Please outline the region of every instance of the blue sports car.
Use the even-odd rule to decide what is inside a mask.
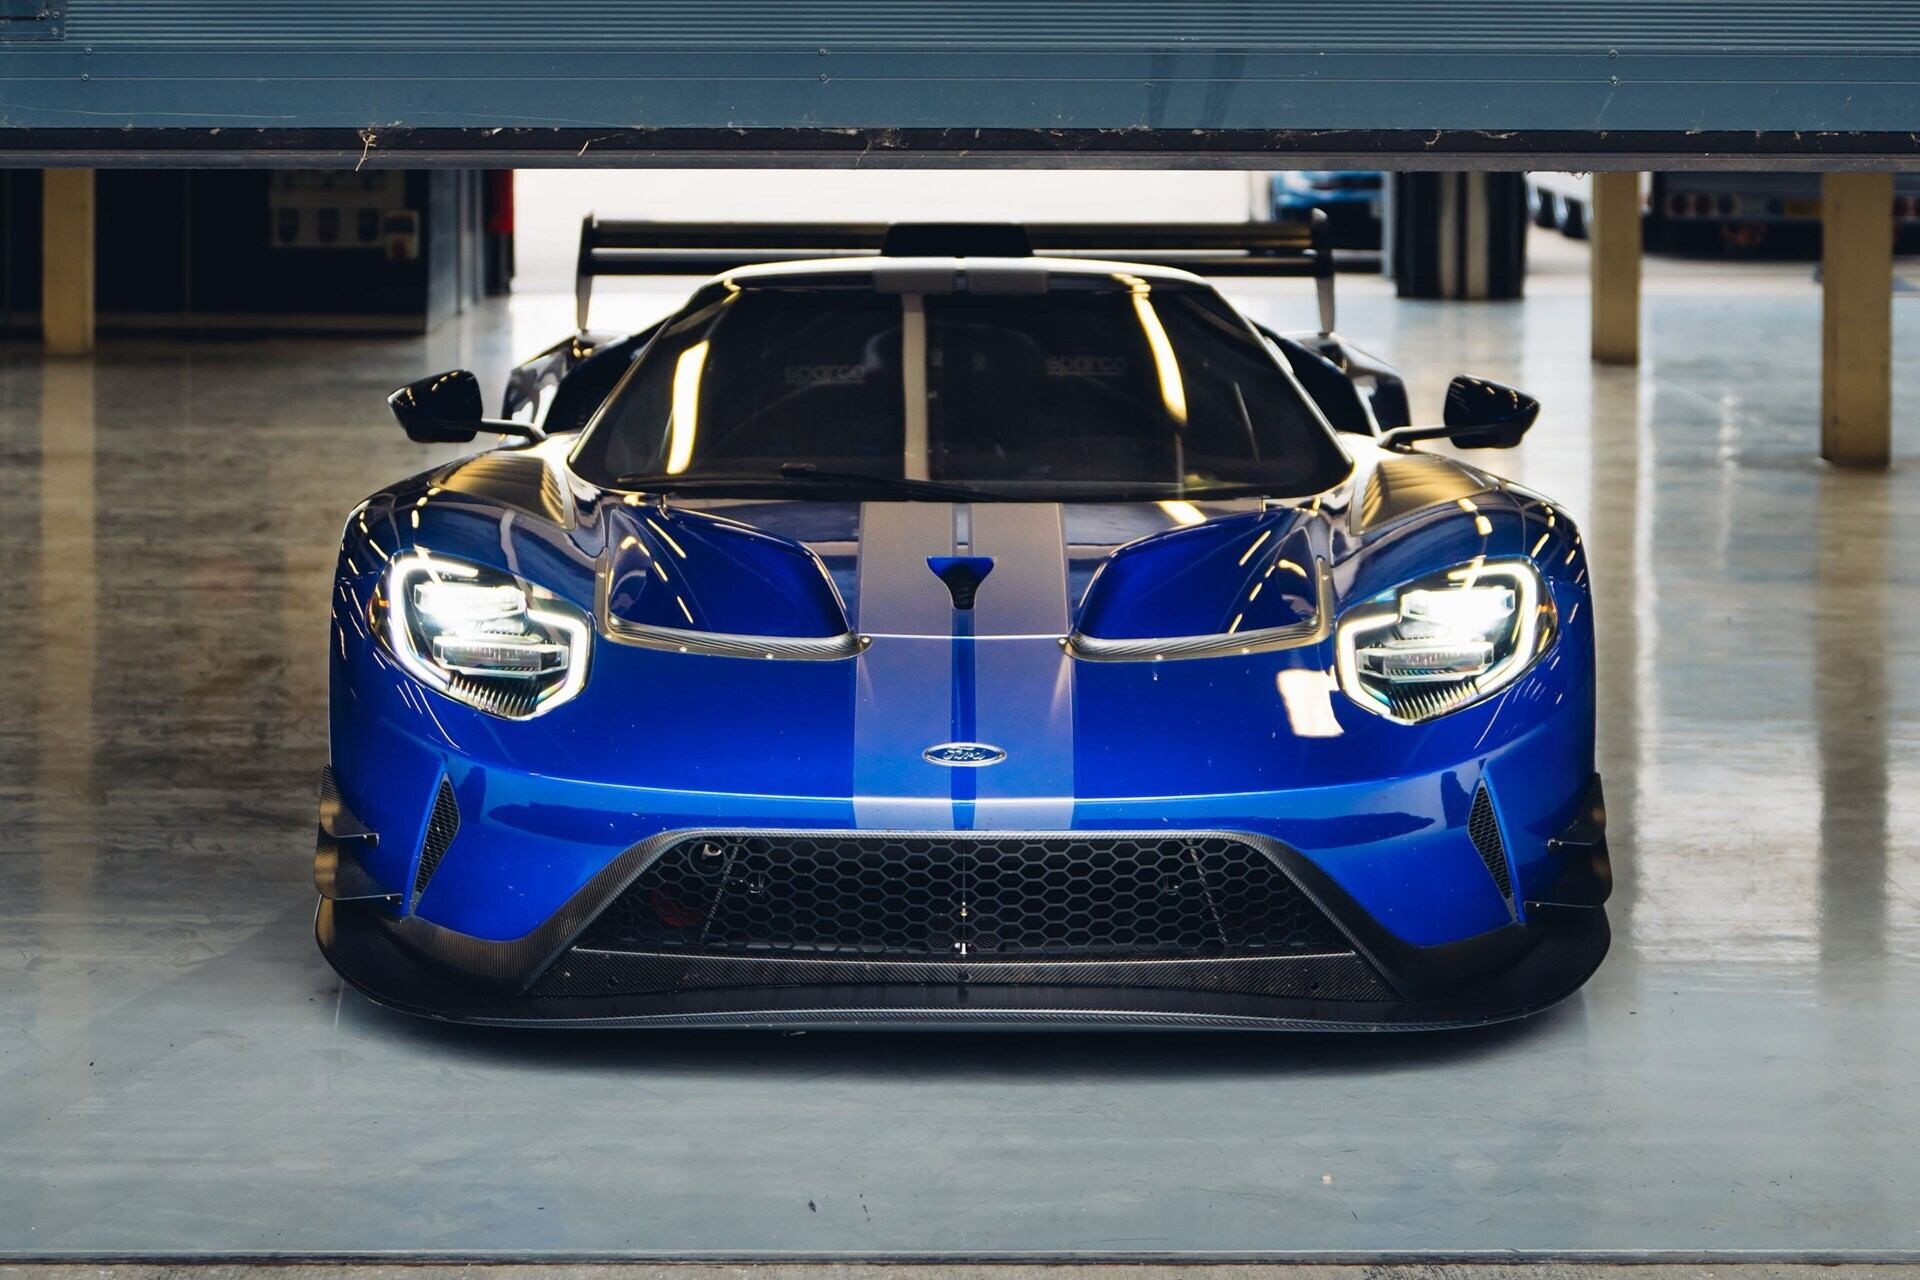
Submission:
[[[1586,556],[1573,522],[1548,499],[1412,443],[1508,447],[1533,423],[1538,403],[1498,383],[1456,378],[1440,425],[1408,425],[1399,377],[1327,332],[1288,337],[1254,325],[1201,278],[1165,266],[939,250],[923,234],[880,254],[729,269],[642,334],[569,338],[515,374],[509,408],[541,400],[541,424],[485,417],[475,377],[457,370],[402,387],[390,404],[413,438],[457,442],[496,430],[516,440],[381,490],[348,515],[332,592],[330,751],[319,815],[317,939],[344,979],[380,1003],[435,1017],[482,1023],[596,1026],[1423,1028],[1492,1022],[1540,1010],[1579,988],[1607,952],[1610,875],[1594,749],[1594,636]]]
[[[1277,171],[1270,181],[1271,213],[1276,220],[1306,220],[1315,210],[1325,213],[1334,246],[1359,250],[1382,249],[1383,207],[1386,175],[1378,171],[1342,170]]]

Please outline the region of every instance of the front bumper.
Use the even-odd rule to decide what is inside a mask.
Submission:
[[[506,942],[470,937],[395,911],[383,898],[323,898],[315,928],[322,951],[346,980],[378,1003],[434,1018],[487,1024],[571,1026],[1217,1028],[1411,1030],[1493,1023],[1537,1012],[1576,990],[1602,961],[1611,937],[1601,901],[1609,879],[1603,834],[1576,823],[1585,880],[1560,898],[1589,906],[1531,904],[1511,924],[1459,942],[1421,948],[1390,934],[1307,858],[1271,839],[1237,832],[878,834],[870,832],[677,832],[645,841],[615,860],[539,930]],[[745,938],[723,939],[716,902],[696,902],[682,886],[660,915],[702,922],[699,947],[656,927],[651,939],[605,924],[640,895],[658,909],[662,868],[693,846],[743,848],[755,842],[791,859],[798,848],[838,850],[845,846],[936,846],[932,889],[936,903],[972,902],[972,910],[936,911],[935,925],[972,915],[953,949],[888,947],[865,934],[852,945],[791,947],[794,916],[780,895],[818,893],[747,868],[722,882],[761,896]],[[1216,954],[1189,954],[1178,907],[1142,898],[1154,882],[1140,878],[1141,850],[1163,846],[1239,850],[1269,880],[1254,888],[1264,918],[1287,914],[1285,934],[1236,918],[1234,904],[1205,894],[1194,899],[1196,913],[1226,930],[1206,940]],[[986,850],[1024,844],[1120,858],[1114,881],[1093,878],[1077,902],[1048,891],[1059,917],[1010,927],[986,881]],[[1080,944],[1088,903],[1132,902],[1135,916],[1100,948]],[[824,910],[844,945],[864,927],[844,897]],[[977,860],[967,895],[955,899],[939,868]],[[998,955],[1021,928],[1028,946]],[[841,894],[857,893],[857,882],[840,879]],[[1294,905],[1276,913],[1277,893]]]

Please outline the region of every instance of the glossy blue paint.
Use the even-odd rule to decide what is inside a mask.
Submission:
[[[832,580],[820,560],[806,546],[735,521],[685,509],[607,504],[605,517],[609,532],[610,612],[623,620],[647,625],[734,634],[788,637],[821,637],[845,634],[848,622]]]
[[[1313,574],[1316,554],[1299,510],[1284,509],[1220,518],[1141,539],[1113,552],[1091,581],[1075,623],[1087,635],[1108,639],[1198,636],[1287,625],[1312,618],[1316,607]]]
[[[972,608],[960,609],[957,600],[952,619],[951,733],[954,742],[972,742],[977,734],[977,708],[979,699],[977,642]],[[976,828],[977,777],[972,769],[949,769],[949,787],[953,805],[953,826],[962,831]],[[956,568],[966,569],[983,578],[992,567],[992,560],[984,557],[954,557],[928,556],[928,569],[939,577]],[[923,759],[938,766],[953,762],[935,753],[922,752]]]
[[[462,808],[459,832],[416,908],[425,920],[484,939],[519,938],[539,925],[620,851],[657,832],[694,827],[1222,828],[1267,834],[1303,852],[1394,935],[1421,946],[1460,940],[1501,926],[1510,917],[1465,832],[1473,792],[1484,780],[1493,794],[1523,895],[1558,874],[1548,841],[1571,818],[1592,769],[1593,652],[1586,568],[1571,522],[1533,498],[1492,486],[1466,505],[1449,501],[1370,530],[1350,511],[1373,447],[1356,443],[1357,476],[1319,506],[1231,512],[1168,533],[1164,517],[1069,510],[1064,522],[1076,556],[1091,555],[1088,528],[1148,529],[1143,539],[1109,547],[1078,618],[1116,636],[1220,631],[1237,610],[1264,627],[1301,616],[1311,597],[1269,585],[1249,611],[1246,596],[1274,558],[1330,561],[1338,612],[1393,586],[1478,556],[1531,555],[1547,579],[1561,622],[1555,645],[1517,683],[1493,698],[1421,726],[1398,725],[1359,707],[1332,685],[1332,642],[1272,653],[1165,662],[1079,662],[1049,636],[881,636],[859,658],[825,661],[748,659],[664,652],[593,638],[590,679],[581,697],[531,721],[500,720],[422,687],[398,666],[372,631],[385,558],[409,545],[507,570],[591,610],[597,560],[612,546],[620,574],[638,574],[646,552],[683,572],[696,625],[788,635],[824,634],[840,606],[829,574],[800,539],[749,527],[750,504],[728,504],[725,519],[676,505],[633,508],[612,495],[581,493],[570,529],[464,495],[430,491],[426,476],[377,494],[347,525],[334,601],[331,760],[346,803],[382,836],[367,868],[396,893],[410,882],[432,794],[444,772]],[[771,525],[817,520],[829,558],[858,561],[858,520],[798,504],[761,504]],[[990,769],[948,769],[924,758],[925,749],[976,733],[1008,753]],[[650,586],[621,599],[622,616],[648,617]]]

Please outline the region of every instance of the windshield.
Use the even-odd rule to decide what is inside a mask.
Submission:
[[[1255,332],[1210,287],[1115,277],[1034,274],[1045,293],[882,292],[868,276],[844,285],[709,287],[666,324],[614,393],[574,454],[573,465],[585,478],[602,485],[726,488],[825,480],[858,490],[864,482],[928,482],[1005,499],[1167,498],[1229,492],[1307,494],[1339,482],[1349,465],[1322,421]]]

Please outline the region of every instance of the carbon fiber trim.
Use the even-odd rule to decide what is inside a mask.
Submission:
[[[742,958],[628,953],[575,948],[564,954],[530,990],[531,997],[554,997],[659,994],[746,987],[865,985],[1102,987],[1233,993],[1329,1000],[1387,1000],[1394,993],[1353,953],[1269,957],[1103,961],[1006,962],[981,964],[903,962],[837,959]]]
[[[834,986],[738,988],[647,996],[532,997],[488,990],[424,964],[399,946],[380,909],[368,904],[321,901],[315,923],[316,938],[327,959],[352,986],[376,1002],[416,1015],[479,1025],[597,1029],[652,1028],[1040,1029],[1061,1030],[1129,1029],[1422,1030],[1483,1025],[1536,1013],[1573,993],[1605,957],[1611,935],[1603,909],[1544,908],[1532,914],[1529,928],[1537,944],[1460,990],[1418,999],[1342,1001],[1199,991],[1048,986]]]
[[[694,839],[725,841],[746,838],[861,839],[875,832],[838,830],[697,828],[660,833],[621,853],[538,928],[518,939],[492,940],[459,933],[412,914],[386,924],[399,942],[440,966],[487,986],[521,993],[564,951],[575,944],[592,921],[670,848]],[[1356,937],[1353,912],[1329,910],[1326,897],[1333,891],[1323,880],[1303,881],[1305,862],[1276,842],[1260,836],[1208,829],[1182,832],[1126,830],[1084,833],[1101,839],[1159,841],[1173,834],[1190,840],[1221,839],[1244,844],[1270,859],[1353,944],[1356,951],[1393,986],[1401,984],[1374,952],[1384,939]],[[1056,839],[1067,833],[1056,831],[938,832],[940,839],[965,840]]]
[[[371,843],[377,843],[377,834],[368,829],[346,805],[338,790],[337,780],[329,764],[322,769],[319,796],[319,826],[324,833],[338,839],[365,839]]]
[[[357,849],[368,845],[367,841],[334,837],[323,826],[317,830],[314,869],[314,885],[322,897],[338,900],[376,900],[397,904],[402,896],[383,887],[365,870],[357,855]]]
[[[400,902],[400,896],[376,882],[365,869],[358,856],[359,850],[378,846],[378,835],[366,827],[343,801],[331,766],[323,767],[320,788],[314,869],[314,883],[321,896],[332,899],[377,899],[391,903]]]
[[[1529,908],[1538,905],[1593,907],[1603,905],[1611,894],[1613,880],[1606,833],[1606,809],[1600,776],[1593,774],[1579,810],[1563,831],[1548,842],[1548,853],[1559,862],[1559,875],[1528,899]]]
[[[1110,1009],[1032,1008],[1021,1009],[874,1005],[811,1009],[766,1009],[621,1016],[583,1019],[566,1024],[589,1029],[678,1029],[803,1028],[815,1030],[1015,1030],[1027,1028],[1061,1031],[1090,1030],[1279,1030],[1333,1032],[1364,1030],[1438,1031],[1503,1019],[1393,1023],[1353,1019],[1214,1014],[1196,1011]],[[471,1021],[508,1026],[547,1025],[548,1020],[491,1019],[477,1018]]]
[[[1104,639],[1075,632],[1061,641],[1069,656],[1086,661],[1150,661],[1192,659],[1256,654],[1305,647],[1322,642],[1331,634],[1334,605],[1331,572],[1325,560],[1316,560],[1317,593],[1315,617],[1310,621],[1242,633],[1224,633],[1200,636],[1133,639]]]

